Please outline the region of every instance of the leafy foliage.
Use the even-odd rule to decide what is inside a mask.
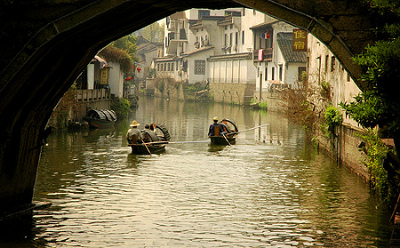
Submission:
[[[337,108],[333,106],[329,106],[325,111],[324,115],[327,126],[327,133],[329,138],[333,138],[336,136],[335,133],[335,129],[341,125],[343,121],[343,119],[341,111]]]
[[[267,101],[262,101],[264,102],[261,102],[258,104],[259,108],[263,110],[267,110],[268,108],[268,106]]]
[[[144,28],[142,34],[144,38],[151,42],[161,42],[163,41],[164,33],[164,25],[159,23],[160,22],[155,22],[149,25]]]
[[[132,63],[138,60],[136,56],[137,48],[136,43],[138,38],[132,35],[127,35],[109,44],[109,45],[99,52],[99,56],[103,57],[106,61],[111,62],[116,62],[121,65],[121,69],[125,74],[129,73],[132,67]]]
[[[120,64],[121,68],[121,70],[125,73],[129,73],[130,70],[132,66],[132,60],[129,54],[125,51],[117,48],[112,45],[109,45],[99,52],[99,56],[104,58],[107,62],[116,62]]]
[[[330,83],[326,81],[322,81],[321,83],[321,87],[320,92],[321,96],[328,101],[332,100],[331,99],[331,88],[329,84]]]
[[[366,147],[365,151],[368,156],[364,162],[370,171],[371,179],[371,183],[375,190],[379,193],[381,198],[385,203],[389,203],[396,195],[396,186],[390,183],[389,174],[387,170],[382,166],[382,161],[386,158],[388,153],[392,150],[383,143],[378,134],[378,129],[374,128],[368,128],[364,134],[359,136],[366,142]]]
[[[133,61],[137,61],[136,55],[137,51],[137,44],[136,46],[137,41],[137,37],[132,35],[128,35],[126,36],[119,38],[121,39],[115,40],[112,44],[113,46],[119,49],[127,52],[132,59]]]
[[[118,119],[122,119],[128,115],[131,111],[130,106],[130,102],[125,98],[122,98],[118,99],[114,99],[114,100],[111,105],[111,109],[115,111],[118,117]]]

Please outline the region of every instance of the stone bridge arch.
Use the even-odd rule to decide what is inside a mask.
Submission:
[[[0,81],[0,217],[6,213],[29,207],[31,204],[38,163],[40,157],[42,132],[55,106],[77,76],[99,50],[110,42],[175,12],[191,8],[209,8],[213,9],[244,6],[256,9],[309,31],[327,45],[356,81],[362,70],[351,62],[351,56],[362,52],[365,46],[373,42],[373,31],[376,25],[376,21],[359,1],[349,0],[234,0],[199,0],[195,1],[159,0],[96,0],[61,0],[56,2],[49,0],[27,0],[25,1],[6,1],[0,4],[0,42],[2,46]]]

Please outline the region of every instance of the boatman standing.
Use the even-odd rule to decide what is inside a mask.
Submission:
[[[138,129],[136,128],[140,125],[135,119],[131,124],[129,129],[126,135],[126,138],[129,144],[135,144],[139,141],[142,141],[143,137],[142,139],[141,131]]]
[[[213,120],[213,124],[210,125],[209,130],[208,136],[219,136],[220,126],[218,123],[218,117],[214,117]]]

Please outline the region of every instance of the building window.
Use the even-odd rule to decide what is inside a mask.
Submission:
[[[194,73],[196,75],[205,75],[205,60],[195,60],[195,64]]]
[[[245,40],[245,31],[242,31],[242,44],[244,44]]]
[[[157,64],[157,71],[160,71],[160,64]]]
[[[298,67],[298,80],[300,83],[303,79],[303,72],[306,72],[306,67]]]
[[[265,70],[265,81],[269,80],[268,79],[268,68],[266,65]]]
[[[235,34],[235,45],[238,45],[238,38],[239,34],[237,31]]]
[[[163,64],[160,64],[160,71],[161,71],[165,70],[163,68]]]
[[[204,16],[210,16],[210,10],[199,10],[198,13],[198,19],[201,19],[203,15]]]
[[[167,63],[167,69],[168,67],[167,71],[170,71],[170,63]]]
[[[232,42],[233,38],[232,37],[232,33],[230,33],[230,46],[232,46]]]
[[[224,46],[226,47],[227,45],[227,34],[225,34]]]
[[[279,81],[282,81],[283,75],[283,66],[281,65],[279,65]]]
[[[330,55],[326,55],[325,60],[325,72],[329,71],[328,70],[329,56]]]
[[[335,69],[335,64],[336,60],[334,56],[332,56],[331,59],[331,71],[332,73]]]
[[[276,68],[272,67],[271,76],[271,80],[275,80],[275,69]]]
[[[233,27],[233,24],[230,24],[230,29],[234,28]]]
[[[171,71],[174,71],[174,62],[172,62],[171,65]]]

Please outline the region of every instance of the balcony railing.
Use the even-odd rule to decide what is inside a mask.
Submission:
[[[255,49],[253,52],[253,61],[272,61],[273,49],[271,48],[265,48],[263,49]],[[261,50],[262,52],[259,51]]]
[[[77,90],[77,96],[76,96],[78,101],[94,101],[108,99],[110,98],[110,90],[108,89],[94,89],[90,90]]]

